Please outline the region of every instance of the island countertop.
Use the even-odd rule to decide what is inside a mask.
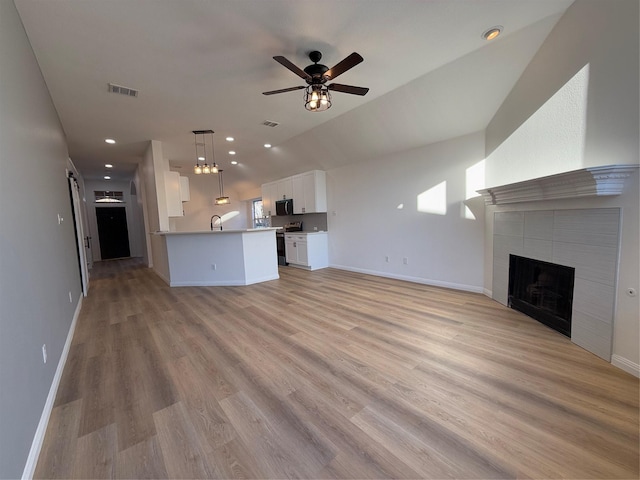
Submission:
[[[279,229],[275,227],[266,227],[264,228],[238,229],[232,229],[224,230],[216,229],[212,230],[190,231],[160,231],[154,233],[157,235],[183,235],[206,234],[218,234],[241,233],[248,233],[270,231],[274,231]]]

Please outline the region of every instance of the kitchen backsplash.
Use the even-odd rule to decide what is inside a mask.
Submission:
[[[302,222],[303,231],[307,232],[320,231],[327,231],[327,213],[311,213],[307,214],[282,216],[271,216],[271,227],[284,227],[286,224],[294,222]]]

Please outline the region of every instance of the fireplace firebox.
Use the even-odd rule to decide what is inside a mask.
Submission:
[[[533,318],[567,336],[571,337],[571,322],[575,269],[571,267],[564,266],[532,259],[511,254],[509,260],[509,278],[508,305],[513,308]]]

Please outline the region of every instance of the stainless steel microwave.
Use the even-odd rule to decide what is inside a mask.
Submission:
[[[285,200],[279,200],[275,202],[276,210],[276,215],[279,216],[289,215],[293,215],[293,199],[287,199]]]

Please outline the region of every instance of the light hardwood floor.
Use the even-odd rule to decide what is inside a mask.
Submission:
[[[147,268],[131,260],[96,264],[88,295],[85,299],[37,467],[36,478],[637,478],[639,474],[638,380],[575,345],[562,335],[481,295],[454,291],[329,269],[311,272],[282,267],[279,280],[246,287],[203,287],[169,288]]]

